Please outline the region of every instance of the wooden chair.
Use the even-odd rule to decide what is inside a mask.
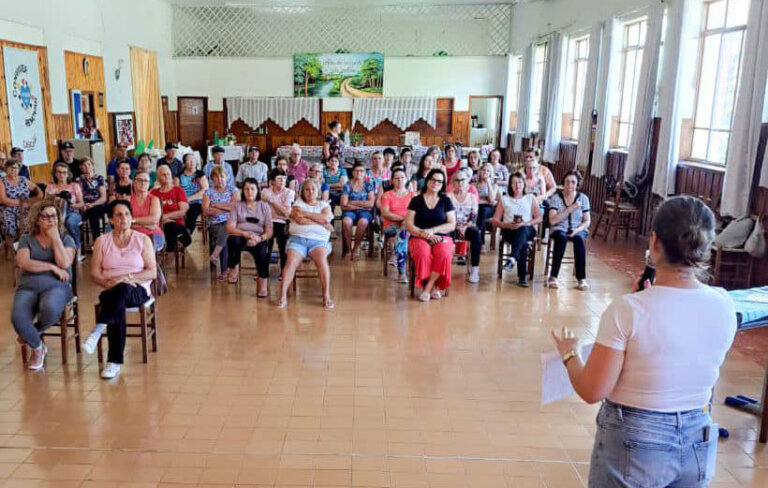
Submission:
[[[297,293],[297,280],[302,279],[319,279],[319,273],[313,261],[309,258],[305,258],[296,270],[294,276],[294,278],[291,284],[294,297]]]
[[[630,230],[635,231],[637,227],[639,211],[638,207],[622,198],[623,181],[620,179],[615,185],[612,197],[605,200],[604,205],[604,210],[599,217],[595,229],[595,237],[598,237],[604,217],[606,226],[604,240],[607,241],[612,229],[614,232],[614,242],[619,232],[622,228],[625,232],[625,240],[628,239]]]
[[[533,281],[536,259],[537,241],[539,241],[539,237],[535,237],[526,243],[528,247],[527,258],[527,272],[526,272],[528,281]],[[500,238],[500,242],[498,247],[497,270],[497,278],[501,280],[503,273],[503,267],[505,259],[511,258],[511,252],[505,252],[510,245],[502,238]]]
[[[375,231],[376,231],[374,222],[370,222],[366,231],[363,241],[368,243],[368,247],[367,252],[368,257],[373,257],[375,252]],[[342,237],[342,244],[343,254],[346,255],[349,251],[346,244]],[[357,226],[353,225],[351,230],[352,236],[354,236],[356,227]]]
[[[380,253],[383,269],[383,273],[386,278],[388,275],[389,262],[395,250],[393,249],[395,237],[393,236],[384,236],[382,233],[382,241],[381,246]]]
[[[713,270],[713,277],[714,284],[730,289],[739,288],[749,288],[751,284],[751,278],[754,260],[750,254],[743,248],[725,248],[718,246],[713,246],[712,250]]]
[[[152,352],[157,352],[157,331],[156,308],[156,301],[155,297],[149,297],[147,301],[137,307],[128,308],[126,311],[126,338],[137,337],[141,338],[143,362],[148,363],[148,343],[151,339],[152,348]],[[102,342],[104,335],[103,333],[98,342],[97,352],[99,365],[103,365],[104,361],[102,346]],[[95,316],[98,317],[100,310],[100,303],[94,304]],[[135,316],[138,321],[134,322],[129,321],[131,316]],[[136,333],[130,331],[139,329]]]
[[[62,364],[67,364],[68,358],[68,347],[67,343],[72,339],[75,344],[75,351],[78,355],[81,349],[80,340],[80,332],[79,309],[77,286],[77,263],[75,259],[72,265],[72,289],[73,297],[66,305],[59,319],[59,323],[53,326],[41,333],[41,338],[44,342],[45,337],[60,337],[62,352]],[[28,345],[24,342],[21,346],[21,353],[23,364],[26,364],[28,360]],[[57,326],[58,326],[58,331],[50,331]],[[70,328],[73,331],[70,335]]]
[[[492,251],[496,249],[496,230],[492,223],[490,218],[486,220],[484,232],[488,233],[490,238],[489,245],[490,250]]]

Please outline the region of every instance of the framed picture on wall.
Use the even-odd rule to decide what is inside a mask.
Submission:
[[[135,129],[133,117],[132,113],[125,113],[123,114],[115,114],[115,125],[116,143],[120,144],[121,143],[126,144],[128,149],[134,149],[135,145]]]

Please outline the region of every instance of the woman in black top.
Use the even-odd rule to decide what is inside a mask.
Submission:
[[[446,180],[445,173],[439,169],[431,169],[427,175],[420,194],[411,200],[405,220],[406,229],[411,235],[408,246],[410,255],[415,267],[415,285],[423,289],[417,298],[424,303],[432,299],[440,299],[443,295],[442,290],[446,290],[451,284],[451,264],[454,246],[450,233],[454,231],[456,226],[456,219],[454,207],[449,197],[445,194]]]
[[[113,186],[109,200],[111,201],[117,199],[129,199],[132,192],[132,186],[133,184],[130,176],[131,172],[131,168],[128,161],[123,161],[118,164],[117,172],[117,176],[113,182]]]

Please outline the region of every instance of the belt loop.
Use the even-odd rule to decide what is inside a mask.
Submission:
[[[623,423],[623,410],[622,405],[617,404],[616,406],[617,414],[619,421]]]
[[[676,412],[677,427],[680,428],[682,427],[682,416],[680,411]]]

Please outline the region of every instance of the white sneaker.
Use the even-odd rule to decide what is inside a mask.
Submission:
[[[578,281],[577,288],[578,289],[582,291],[586,291],[589,290],[590,287],[586,280],[587,279],[583,279]]]
[[[478,283],[479,281],[479,266],[472,266],[468,275],[467,280],[470,283]]]
[[[114,378],[120,374],[121,365],[116,363],[107,362],[105,367],[101,373],[101,379],[110,379]]]
[[[101,333],[92,332],[86,339],[82,344],[82,348],[87,354],[91,355],[95,352],[100,336],[101,338]]]
[[[44,361],[47,353],[47,348],[45,344],[41,344],[41,346],[36,349],[32,348],[30,357],[27,368],[33,371],[37,371],[43,369],[44,365]]]
[[[438,300],[442,298],[443,296],[441,291],[436,288],[432,290],[431,295],[431,299],[434,300]]]
[[[409,281],[407,275],[403,273],[398,275],[398,283],[407,284]]]

